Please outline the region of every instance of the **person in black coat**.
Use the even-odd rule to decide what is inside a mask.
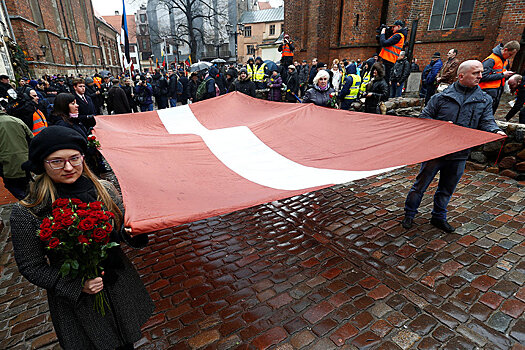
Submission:
[[[32,140],[29,147],[29,160],[23,164],[24,169],[37,175],[29,194],[25,199],[13,206],[10,220],[14,257],[20,272],[29,282],[46,291],[51,318],[61,349],[133,349],[133,343],[141,339],[141,327],[154,312],[154,304],[132,263],[118,246],[106,250],[108,258],[102,262],[105,272],[97,277],[84,279],[80,276],[62,276],[60,272],[63,257],[46,249],[49,244],[39,233],[40,226],[52,213],[52,202],[56,199],[76,199],[88,203],[99,201],[115,217],[106,223],[108,241],[140,248],[148,244],[147,236],[131,237],[123,227],[124,208],[118,192],[111,183],[98,179],[87,166],[82,155],[86,152],[86,141],[74,131],[68,128],[53,126],[45,129]],[[95,295],[104,289],[110,307],[105,308],[105,316],[94,310]]]
[[[177,74],[172,70],[174,69],[169,69],[168,72],[168,95],[169,103],[170,107],[176,107],[176,105],[178,97],[178,88],[179,78]]]
[[[152,78],[153,79],[152,83],[153,93],[158,109],[164,109],[168,107],[168,98],[169,100],[168,93],[168,82],[163,72],[160,71],[160,69],[156,69],[156,71]]]
[[[178,96],[178,100],[182,105],[186,105],[188,102],[189,96],[189,92],[188,88],[189,80],[184,71],[180,69],[178,73],[179,77],[179,81],[182,85],[182,91],[180,95]]]
[[[192,72],[190,78],[188,86],[188,90],[189,100],[192,102],[197,102],[196,95],[199,84],[200,86],[200,81],[199,76],[197,72]]]
[[[287,80],[285,84],[286,84],[287,89],[286,90],[286,95],[285,97],[287,102],[294,103],[298,102],[296,97],[298,93],[299,88],[298,79],[298,73],[297,73],[294,65],[292,64],[293,65],[289,65],[288,70]]]
[[[381,114],[379,106],[380,102],[388,101],[389,95],[389,86],[385,79],[385,72],[383,64],[377,61],[372,67],[372,75],[373,77],[370,81],[366,86],[365,112],[370,113]]]
[[[249,78],[248,73],[246,68],[241,68],[240,72],[238,77],[233,84],[233,91],[238,91],[247,95],[254,97],[256,96],[256,88],[255,83],[251,80]]]
[[[78,105],[78,118],[87,128],[94,127],[96,122],[94,116],[96,113],[96,109],[94,104],[90,97],[85,94],[85,84],[83,79],[74,79],[72,82],[74,92],[74,96]]]
[[[109,89],[108,94],[108,114],[122,114],[131,113],[131,108],[127,97],[125,92],[119,85],[119,79],[113,79],[113,86]]]
[[[129,78],[124,78],[123,83],[122,85],[121,83],[121,87],[124,91],[126,95],[131,111],[135,113],[138,112],[138,107],[135,100],[134,91],[133,81]]]
[[[96,115],[101,115],[102,113],[101,108],[103,104],[103,95],[101,91],[94,82],[93,78],[87,77],[85,79],[85,95],[90,96],[88,97],[92,100],[95,107]]]

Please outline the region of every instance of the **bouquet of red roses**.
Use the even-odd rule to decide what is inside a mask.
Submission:
[[[53,257],[56,257],[61,264],[60,272],[63,277],[70,274],[72,278],[81,277],[83,286],[85,280],[100,277],[102,270],[101,264],[107,257],[107,249],[118,246],[118,243],[110,242],[110,234],[113,229],[114,214],[106,209],[101,201],[87,203],[75,198],[58,198],[52,205],[52,214],[43,219],[37,234],[42,241],[47,243],[47,249]],[[103,290],[95,295],[94,309],[105,316],[104,304],[110,307]]]
[[[99,148],[100,148],[100,143],[97,139],[95,135],[91,134],[89,136],[88,134],[87,143],[88,147]]]

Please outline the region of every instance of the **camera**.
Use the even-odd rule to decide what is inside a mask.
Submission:
[[[386,29],[385,36],[387,38],[388,38],[394,34],[392,26],[388,26],[385,24],[381,24],[376,30],[376,40],[380,41],[379,40],[382,29]]]

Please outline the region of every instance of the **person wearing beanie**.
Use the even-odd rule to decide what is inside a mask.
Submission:
[[[89,204],[99,200],[105,208],[113,213],[110,241],[118,243],[122,241],[135,248],[140,248],[148,244],[147,236],[143,235],[132,238],[122,227],[124,209],[119,194],[112,184],[97,178],[85,163],[83,154],[87,147],[85,139],[72,129],[59,126],[51,126],[33,138],[29,147],[28,161],[23,166],[37,175],[28,195],[13,206],[10,221],[14,256],[20,273],[32,283],[46,290],[51,318],[60,346],[65,349],[133,349],[133,343],[141,338],[141,327],[152,315],[154,305],[138,274],[119,245],[107,250],[108,258],[102,262],[104,269],[102,276],[90,279],[70,275],[62,276],[60,269],[64,259],[59,250],[53,254],[46,248],[47,243],[40,239],[38,233],[43,220],[52,214],[52,204],[58,199],[77,199]],[[93,308],[95,297],[103,288],[111,304],[104,317]]]
[[[248,71],[246,68],[242,68],[239,73],[238,77],[234,82],[232,87],[232,91],[238,91],[252,97],[256,97],[256,87],[255,83],[251,80],[249,74],[248,76]]]

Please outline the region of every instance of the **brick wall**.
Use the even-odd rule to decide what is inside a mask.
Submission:
[[[41,0],[37,2],[42,19],[34,18],[29,0],[6,0],[9,16],[16,16],[11,20],[16,39],[21,48],[27,52],[27,56],[36,60],[49,62],[45,64],[30,63],[30,67],[38,76],[43,72],[53,74],[57,73],[76,72],[75,63],[87,66],[79,68],[84,70],[88,69],[93,73],[95,68],[101,69],[101,49],[92,46],[99,46],[99,39],[95,28],[95,20],[91,0],[68,0],[62,1],[62,7],[58,0]],[[47,53],[45,59],[42,55],[41,45],[46,45]],[[60,38],[69,36],[74,42]],[[36,25],[27,22],[36,22]],[[44,29],[49,31],[37,31]],[[80,54],[82,58],[80,62]]]
[[[433,53],[438,50],[445,59],[449,48],[458,48],[460,60],[471,58],[483,60],[497,43],[520,39],[525,25],[525,2],[521,0],[476,0],[470,28],[446,30],[427,30],[434,0],[366,0],[362,1],[338,0],[314,0],[307,2],[299,0],[286,0],[285,5],[285,26],[296,44],[296,59],[310,59],[317,57],[324,62],[328,62],[335,58],[365,59],[378,50],[375,29],[380,25],[383,5],[387,3],[386,24],[392,24],[395,19],[403,19],[407,24],[407,28],[411,29],[413,20],[419,17],[414,55],[422,66],[428,63]]]

